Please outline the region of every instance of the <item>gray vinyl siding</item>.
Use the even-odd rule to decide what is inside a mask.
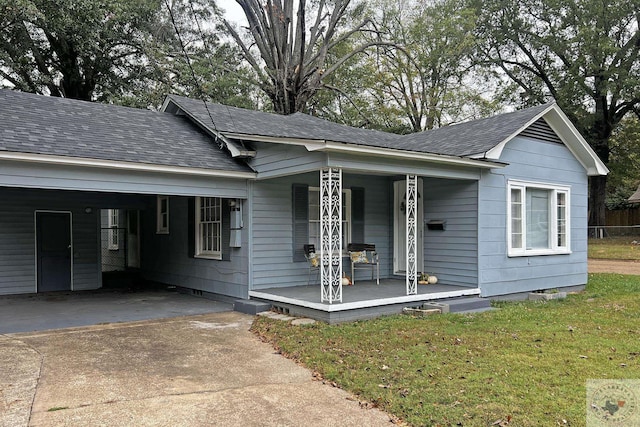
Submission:
[[[229,248],[228,260],[218,260],[189,257],[188,198],[175,196],[169,198],[169,234],[156,234],[156,198],[149,198],[147,206],[143,213],[141,221],[142,235],[141,268],[145,278],[167,284],[238,298],[248,298],[248,253],[249,249],[248,232],[248,205],[246,199],[243,203],[243,218],[245,226],[241,233],[241,248]],[[229,239],[226,234],[222,239]]]
[[[99,259],[98,224],[98,209],[93,209],[91,213],[86,213],[85,208],[95,203],[95,196],[74,192],[41,191],[37,190],[0,188],[0,262],[0,294],[36,293],[35,210],[70,211],[72,215],[73,277],[73,290],[95,289],[101,287],[101,279]]]
[[[424,199],[424,268],[425,272],[436,275],[441,283],[452,285],[477,286],[478,282],[478,184],[474,181],[462,181],[427,178],[423,182]],[[438,230],[428,230],[426,223],[431,220],[446,220],[446,229],[442,231]]]
[[[341,153],[331,153],[328,158],[328,162],[327,166],[343,168],[354,172],[367,174],[374,171],[391,175],[396,175],[404,177],[408,174],[414,174],[424,178],[429,177],[457,179],[464,179],[477,180],[480,176],[480,169],[447,164],[443,164],[435,162],[431,163],[427,163],[423,161],[403,158],[363,155],[357,155]]]
[[[297,286],[308,283],[308,266],[306,262],[294,262],[292,242],[292,184],[304,184],[314,187],[319,187],[319,172],[300,175],[255,182],[253,192],[253,216],[252,220],[253,232],[252,258],[253,262],[253,290],[275,287]],[[388,277],[392,263],[392,231],[390,219],[390,181],[387,177],[344,174],[343,179],[343,188],[359,187],[364,188],[365,210],[365,235],[366,243],[375,244],[380,257],[380,277]],[[349,272],[348,258],[343,258],[343,270]],[[362,272],[363,278],[368,272]]]
[[[27,162],[0,161],[0,186],[43,189],[77,190],[81,191],[144,194],[184,195],[220,197],[247,197],[247,179],[235,179],[219,177],[208,177],[179,174],[162,173],[79,166],[47,164],[40,164],[36,166]]]
[[[587,176],[585,170],[566,147],[560,144],[522,137],[517,137],[506,145],[499,160],[509,163],[506,168],[483,173],[479,191],[479,245],[480,286],[483,297],[569,286],[585,285],[587,279]],[[509,179],[570,186],[571,254],[516,257],[507,257],[507,184]]]
[[[254,143],[257,153],[256,157],[249,162],[249,165],[264,178],[281,176],[302,173],[326,167],[326,155],[322,153],[310,153],[304,147],[280,144]]]

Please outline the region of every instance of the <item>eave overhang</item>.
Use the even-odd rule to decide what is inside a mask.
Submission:
[[[609,170],[596,154],[565,114],[555,102],[547,108],[532,118],[526,123],[490,150],[486,152],[470,156],[477,159],[499,160],[499,159],[506,144],[535,122],[541,118],[545,120],[585,169],[588,176],[598,176],[607,175]]]
[[[301,146],[305,147],[309,152],[322,152],[345,153],[356,155],[362,155],[419,161],[442,164],[487,169],[502,168],[508,165],[503,162],[485,159],[478,159],[427,153],[370,146],[323,140],[317,140],[244,134],[228,132],[223,132],[226,137],[232,139],[239,139],[251,141],[273,143],[288,145]]]
[[[220,177],[242,179],[255,179],[257,175],[255,172],[247,172],[216,170],[211,169],[165,165],[149,164],[119,161],[62,156],[0,151],[0,160],[22,161],[23,162],[34,163],[89,167],[119,170],[164,173],[182,175],[209,177]]]

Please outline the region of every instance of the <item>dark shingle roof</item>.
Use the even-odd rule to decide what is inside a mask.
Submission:
[[[182,167],[199,168],[228,171],[251,171],[247,166],[234,160],[207,135],[185,118],[168,113],[23,93],[11,90],[0,90],[0,151],[53,155]]]
[[[356,143],[360,141],[371,141],[384,146],[391,145],[398,135],[382,132],[346,126],[301,113],[297,113],[287,116],[212,103],[203,104],[203,101],[175,95],[169,95],[168,98],[180,108],[206,125],[210,126],[212,117],[215,124],[215,129],[223,133],[232,133],[280,138],[294,138],[310,140]]]
[[[550,103],[514,112],[409,135],[398,135],[379,131],[354,128],[300,113],[286,116],[209,103],[206,108],[202,101],[173,95],[168,98],[186,112],[199,120],[206,125],[211,123],[210,112],[218,131],[228,133],[314,140],[321,140],[426,153],[465,157],[486,152],[498,145],[548,108]]]
[[[403,136],[397,148],[440,154],[466,157],[487,152],[518,131],[548,108],[552,104],[545,104],[534,107],[481,119],[444,127],[425,132],[407,135]]]

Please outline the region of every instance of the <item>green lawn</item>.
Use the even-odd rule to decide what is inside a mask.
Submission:
[[[273,344],[285,355],[295,359],[316,372],[327,381],[332,382],[396,416],[408,424],[418,426],[488,426],[499,420],[518,426],[583,426],[585,422],[585,384],[587,379],[620,378],[640,378],[640,276],[626,276],[615,274],[592,274],[586,291],[561,301],[500,303],[499,310],[470,315],[449,314],[420,318],[399,315],[333,326],[322,324],[294,326],[282,321],[260,318],[253,325],[254,332]]]
[[[640,242],[640,237],[614,237],[616,238],[596,239],[589,239],[588,244],[588,257],[594,259],[627,260],[640,260],[640,244],[631,242]]]

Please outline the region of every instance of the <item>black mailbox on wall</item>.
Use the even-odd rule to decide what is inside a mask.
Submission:
[[[444,220],[431,220],[427,222],[427,229],[430,230],[444,231],[446,228],[446,221]]]

